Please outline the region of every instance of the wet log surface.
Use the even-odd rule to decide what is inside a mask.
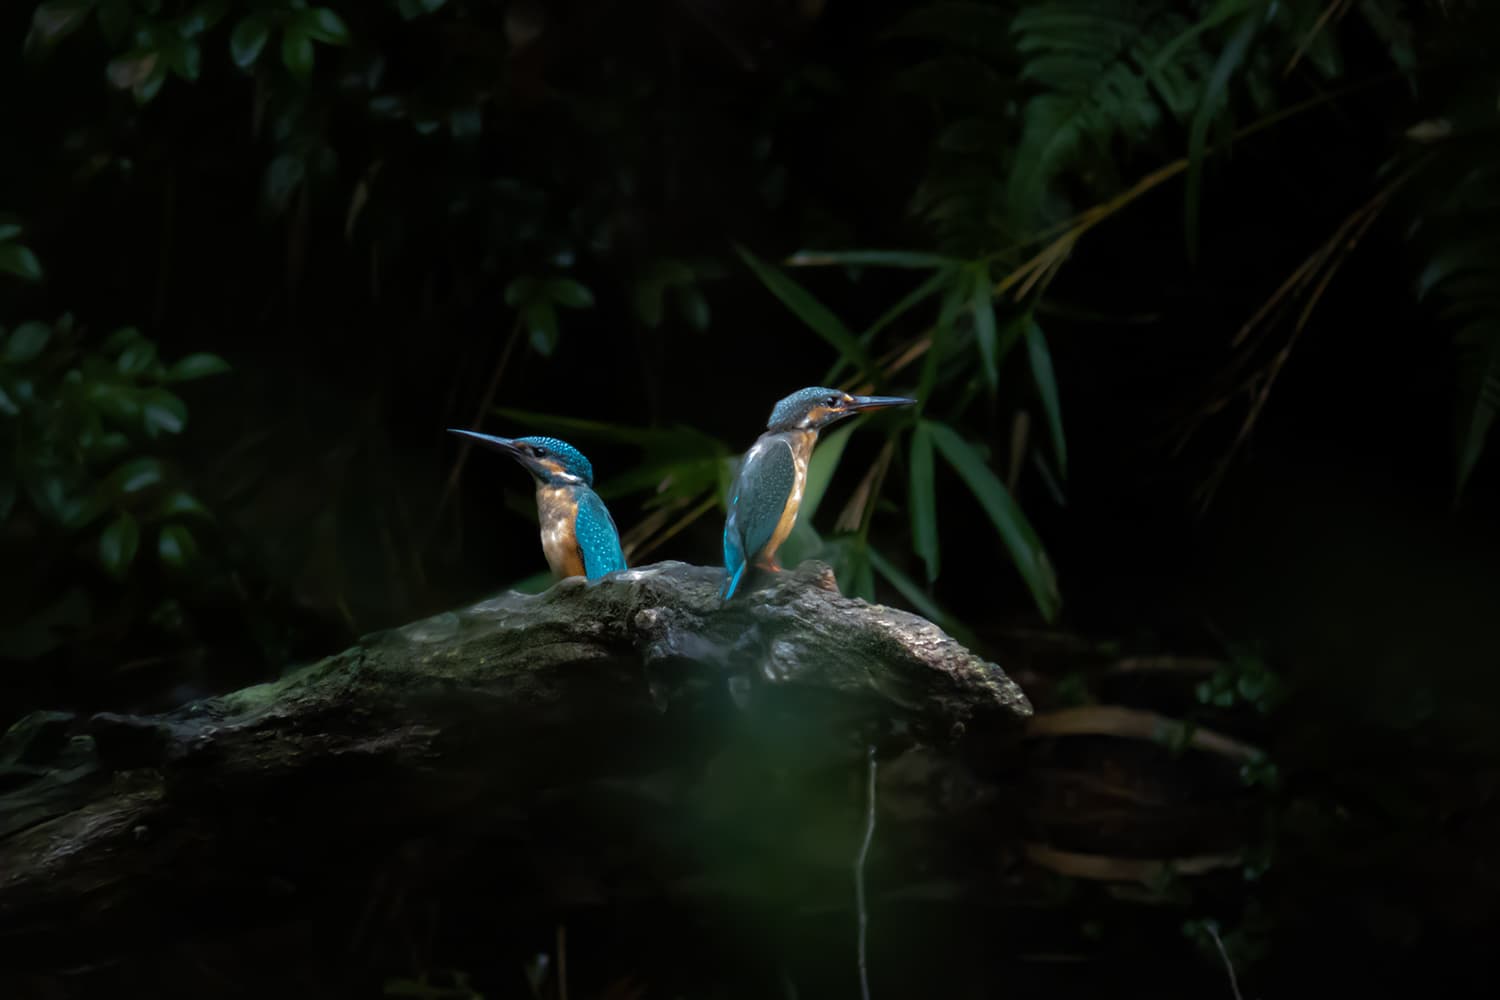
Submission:
[[[1009,677],[918,616],[840,596],[826,566],[810,562],[723,606],[715,570],[663,562],[591,584],[570,579],[535,597],[512,593],[368,637],[354,648],[271,682],[153,716],[33,714],[0,742],[0,942],[15,972],[119,980],[143,954],[192,946],[199,957],[259,937],[274,948],[299,933],[334,953],[385,948],[413,892],[481,894],[501,921],[560,906],[707,898],[802,911],[848,906],[850,866],[865,818],[866,752],[874,746],[880,763],[880,835],[870,859],[912,894],[943,893],[963,875],[955,859],[1018,854],[1017,808],[1002,778],[1032,706]],[[964,761],[989,761],[983,781]]]

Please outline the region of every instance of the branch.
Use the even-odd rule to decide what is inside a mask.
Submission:
[[[473,847],[509,837],[545,845],[571,837],[626,838],[617,817],[718,789],[725,782],[703,772],[730,759],[762,776],[790,767],[804,786],[844,779],[872,743],[886,752],[915,744],[950,745],[970,724],[1007,732],[1032,713],[1023,692],[1001,672],[918,616],[840,596],[828,567],[812,562],[725,606],[717,598],[718,571],[671,562],[626,571],[594,584],[571,578],[534,597],[513,593],[367,637],[358,646],[278,680],[150,716],[35,714],[12,728],[0,745],[0,941],[65,955],[81,929],[109,930],[99,937],[118,949],[188,920],[210,896],[236,900],[211,911],[253,921],[291,894],[364,886],[379,861],[413,840],[438,843],[437,857],[473,857]],[[759,776],[719,794],[770,816],[807,809],[775,798],[785,793]],[[691,836],[666,823],[657,848],[671,855],[670,835]],[[752,835],[726,820],[727,837]],[[503,864],[506,852],[489,850],[488,863]]]

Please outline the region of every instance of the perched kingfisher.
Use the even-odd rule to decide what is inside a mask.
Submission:
[[[866,410],[914,404],[917,400],[899,397],[854,396],[837,389],[810,386],[778,401],[771,414],[766,430],[744,456],[729,494],[729,509],[723,536],[726,578],[720,594],[726,600],[734,595],[749,564],[771,571],[780,571],[776,553],[793,529],[804,491],[809,460],[820,430],[841,419]]]
[[[511,439],[451,428],[450,432],[473,439],[485,447],[509,454],[531,473],[535,481],[542,547],[548,563],[556,578],[582,575],[591,580],[627,567],[615,524],[602,499],[593,491],[593,469],[586,457],[571,445],[552,437],[532,436]]]

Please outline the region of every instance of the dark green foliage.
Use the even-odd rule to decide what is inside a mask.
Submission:
[[[0,625],[0,656],[31,659],[66,641],[53,627],[53,615],[65,614],[72,629],[86,629],[89,600],[68,579],[69,553],[93,563],[115,584],[140,586],[153,570],[139,556],[143,538],[156,544],[161,568],[185,569],[196,546],[193,532],[212,525],[207,510],[192,493],[185,474],[157,451],[186,428],[188,410],[170,386],[228,372],[228,365],[212,354],[198,353],[168,365],[158,358],[156,345],[134,328],[123,328],[101,338],[77,327],[70,315],[54,323],[26,322],[7,332],[0,328],[0,521],[8,564],[37,566],[35,579],[12,576]]]
[[[7,573],[0,649],[17,687],[63,677],[107,703],[104,679],[177,657],[220,684],[228,660],[265,672],[394,624],[509,584],[542,590],[528,487],[458,458],[442,427],[562,435],[589,450],[632,562],[718,560],[723,502],[737,459],[782,393],[813,383],[919,395],[921,407],[853,421],[823,437],[785,560],[827,559],[847,594],[908,605],[1007,663],[1025,623],[1082,631],[1129,616],[1193,617],[1200,565],[1183,510],[1205,483],[1311,440],[1294,461],[1321,471],[1386,445],[1414,481],[1453,487],[1464,526],[1486,514],[1500,401],[1500,185],[1494,4],[1387,0],[997,0],[853,4],[699,4],[50,0],[4,12],[15,70],[0,183],[0,542]],[[1192,761],[1195,732],[1269,729],[1268,756],[1233,766],[1230,783],[1275,800],[1274,848],[1246,858],[1229,896],[1308,857],[1299,877],[1336,871],[1352,826],[1371,839],[1418,829],[1421,811],[1342,763],[1351,746],[1381,748],[1380,777],[1399,789],[1411,731],[1444,746],[1481,693],[1444,709],[1393,664],[1362,665],[1311,707],[1259,660],[1236,657],[1172,688],[1174,762]],[[1381,523],[1322,557],[1360,569],[1300,597],[1312,541],[1238,556],[1286,566],[1259,584],[1320,621],[1310,633],[1363,632],[1400,616],[1325,608],[1384,566],[1359,560],[1393,548]],[[1264,954],[1266,911],[1182,903],[1181,880],[1149,887],[1153,905],[1191,908],[1188,936],[1217,975],[1221,958],[1205,917],[1242,973]],[[1294,527],[1310,516],[1297,499],[1238,491],[1230,478],[1205,533],[1269,508]],[[1116,705],[1067,666],[1048,708]],[[1332,732],[1361,711],[1378,720],[1367,733]],[[1477,575],[1471,593],[1412,600],[1457,606],[1485,592]],[[1235,581],[1247,568],[1224,556],[1213,571]],[[1330,670],[1330,655],[1300,661],[1304,674]]]

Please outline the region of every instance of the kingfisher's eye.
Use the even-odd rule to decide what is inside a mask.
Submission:
[[[548,457],[548,450],[542,447],[533,447],[533,456],[540,459]]]
[[[831,408],[835,408],[841,405],[843,401],[840,396],[832,395],[825,400],[825,405]]]

